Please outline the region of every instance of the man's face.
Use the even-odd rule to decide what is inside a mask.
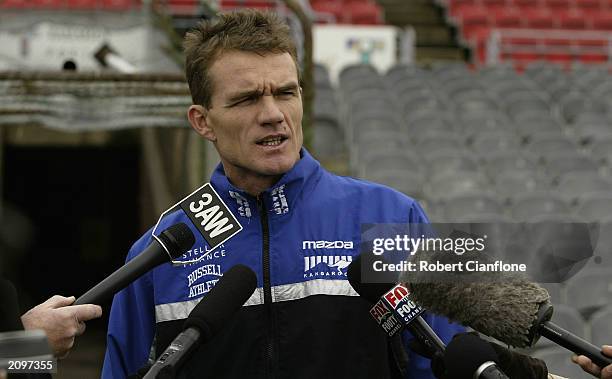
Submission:
[[[295,64],[289,53],[260,55],[254,53],[238,51],[228,51],[221,54],[215,61],[209,71],[213,90],[210,108],[204,109],[200,124],[204,127],[200,129],[194,126],[201,135],[214,142],[219,153],[226,173],[232,180],[241,182],[268,176],[277,177],[290,170],[299,159],[299,152],[303,142],[301,123],[303,113],[301,96]]]

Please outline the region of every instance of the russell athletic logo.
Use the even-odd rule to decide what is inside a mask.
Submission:
[[[353,250],[353,241],[336,241],[318,240],[316,241],[302,241],[302,248],[305,254],[304,259],[304,279],[323,278],[347,278],[347,268],[352,261],[353,257],[349,255],[316,254],[313,250],[324,249]]]

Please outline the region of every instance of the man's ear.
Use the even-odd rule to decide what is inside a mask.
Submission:
[[[214,130],[209,126],[207,119],[208,111],[204,106],[200,105],[191,105],[188,110],[188,119],[192,128],[200,135],[209,140],[215,143],[216,137]]]

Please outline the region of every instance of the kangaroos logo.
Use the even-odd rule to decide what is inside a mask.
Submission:
[[[352,261],[352,256],[346,255],[335,256],[319,255],[314,256],[304,256],[304,278],[310,279],[315,278],[332,278],[337,277],[342,278],[346,278],[347,274],[347,268]]]

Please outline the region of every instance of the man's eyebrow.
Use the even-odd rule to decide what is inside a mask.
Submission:
[[[277,93],[289,90],[297,90],[299,87],[297,83],[293,82],[291,82],[278,87],[275,92]]]
[[[258,89],[254,89],[252,90],[248,90],[240,92],[230,95],[228,99],[228,103],[231,103],[242,99],[247,98],[254,96],[260,96],[262,93],[262,91]]]

